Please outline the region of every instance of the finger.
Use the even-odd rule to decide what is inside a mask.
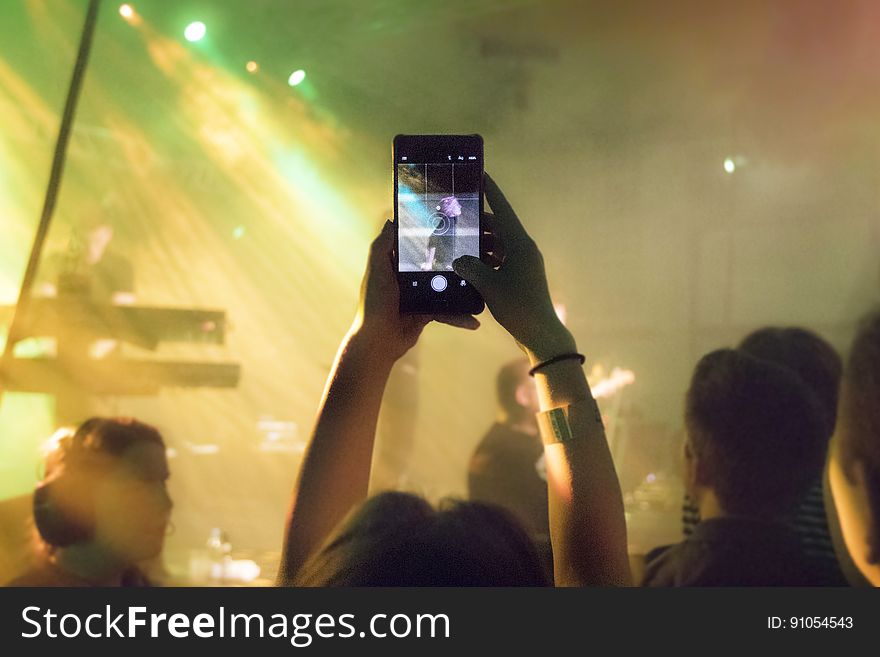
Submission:
[[[435,315],[433,317],[434,321],[456,327],[468,330],[475,330],[480,326],[480,322],[476,317],[469,315]]]
[[[458,258],[452,262],[454,271],[477,289],[480,294],[485,297],[491,286],[492,278],[497,273],[490,266],[479,259],[475,257],[466,255]]]
[[[375,238],[371,244],[369,257],[371,265],[375,266],[386,261],[392,254],[394,242],[394,224],[388,219],[383,225],[379,235]]]
[[[484,230],[490,230],[494,227],[495,217],[492,212],[483,210],[481,211],[481,215],[483,222],[483,226]]]
[[[518,217],[503,193],[488,173],[484,173],[484,185],[485,195],[494,214],[496,229],[500,229],[502,234],[514,236],[518,233],[526,234]]]
[[[503,227],[500,227],[496,218],[493,214],[485,212],[481,214],[481,227],[483,238],[484,249],[491,252],[499,243],[503,242]]]
[[[383,252],[388,249],[389,245],[393,245],[394,233],[394,223],[390,220],[386,220],[383,224],[379,234],[373,241],[371,244],[371,249],[378,250]]]
[[[496,240],[493,235],[489,234],[485,234],[482,236],[481,249],[483,253],[490,253],[494,251],[496,244]]]
[[[387,217],[384,225],[383,223],[382,231],[390,230],[391,234],[391,247],[389,250],[389,260],[393,267],[396,263],[397,259],[396,236],[396,226],[393,219]]]
[[[496,269],[502,266],[503,262],[503,258],[495,253],[487,253],[483,259],[491,268]]]
[[[497,222],[494,216],[490,213],[482,213],[484,231],[482,235],[481,252],[483,261],[489,263],[492,268],[499,268],[504,261],[506,252],[503,238],[497,230]]]
[[[421,314],[417,315],[408,315],[403,318],[404,322],[410,330],[415,330],[420,332],[422,329],[434,319],[431,315]]]
[[[494,214],[490,212],[481,212],[482,222],[482,229],[484,233],[493,234],[498,231],[497,221]]]

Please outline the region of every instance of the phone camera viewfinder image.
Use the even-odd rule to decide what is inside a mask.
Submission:
[[[478,162],[455,159],[451,162],[413,162],[411,156],[407,162],[397,163],[398,194],[398,230],[399,272],[433,272],[452,271],[452,262],[461,255],[480,256],[480,188],[482,168]]]

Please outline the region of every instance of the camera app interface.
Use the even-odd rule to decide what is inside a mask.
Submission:
[[[476,157],[454,156],[450,155],[447,162],[397,162],[398,184],[399,271],[452,271],[452,261],[465,254],[479,257],[480,241],[479,223],[481,167]]]

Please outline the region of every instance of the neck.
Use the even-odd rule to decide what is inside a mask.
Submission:
[[[531,435],[538,435],[538,430],[537,422],[534,415],[526,414],[520,417],[515,417],[509,414],[502,414],[499,419],[500,423],[513,429]]]
[[[711,490],[703,490],[695,495],[696,498],[701,520],[708,520],[708,519],[725,517],[728,515],[723,509],[715,493]]]
[[[93,543],[74,545],[58,550],[53,557],[55,565],[66,572],[78,578],[99,586],[120,586],[122,576],[127,567],[108,551]]]
[[[707,520],[715,518],[737,518],[768,522],[776,522],[780,519],[774,516],[767,516],[752,514],[742,514],[730,513],[724,510],[717,497],[712,490],[708,490],[700,492],[697,504],[698,506],[701,520]]]

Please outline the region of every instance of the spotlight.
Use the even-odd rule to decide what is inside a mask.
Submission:
[[[124,4],[119,7],[119,13],[124,19],[129,20],[133,18],[135,14],[134,10],[132,6],[128,4]]]
[[[304,70],[300,69],[301,70],[294,71],[290,76],[287,83],[291,86],[296,86],[300,84],[305,80],[306,74]]]
[[[236,239],[240,239],[244,236],[245,232],[245,228],[242,226],[237,226],[233,231],[233,238]]]
[[[729,174],[735,173],[736,168],[736,164],[732,158],[726,158],[723,163],[723,167],[725,171]]]
[[[259,69],[259,65],[254,61],[252,60],[247,62],[246,67],[247,72],[252,74],[256,73]]]
[[[194,42],[200,41],[206,34],[206,26],[202,21],[197,21],[189,24],[184,31],[184,35],[187,41]]]

